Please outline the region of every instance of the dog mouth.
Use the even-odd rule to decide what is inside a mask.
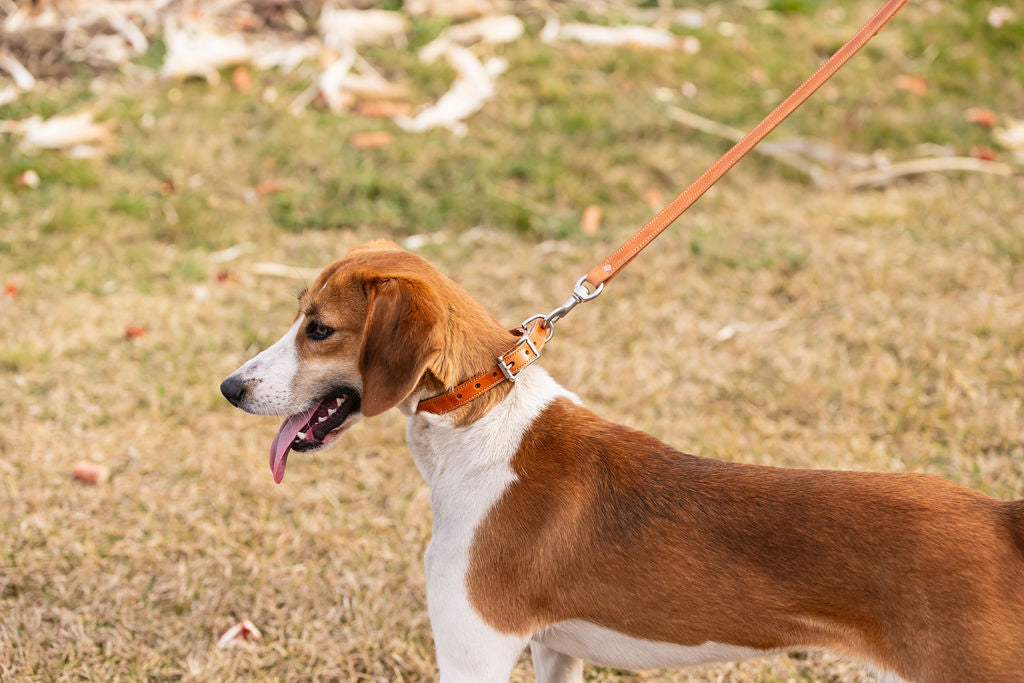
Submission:
[[[280,484],[283,479],[289,451],[294,450],[300,452],[309,452],[325,448],[357,420],[349,418],[358,413],[360,402],[360,396],[353,388],[343,387],[329,393],[302,412],[287,417],[281,426],[271,446],[270,455],[270,465],[275,483]]]

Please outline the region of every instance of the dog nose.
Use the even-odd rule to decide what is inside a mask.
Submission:
[[[244,396],[246,390],[244,384],[233,376],[230,376],[221,383],[220,388],[221,392],[228,401],[233,405],[237,407]]]

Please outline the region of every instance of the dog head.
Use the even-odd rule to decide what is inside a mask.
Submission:
[[[296,319],[281,339],[240,367],[221,383],[221,391],[232,404],[252,414],[286,416],[271,447],[270,463],[276,483],[282,480],[289,451],[313,451],[325,448],[362,417],[372,417],[398,405],[409,414],[426,392],[437,392],[477,362],[469,352],[480,329],[502,328],[475,301],[423,259],[388,242],[379,241],[354,249],[344,258],[327,267],[300,296]],[[466,334],[451,334],[462,327]]]

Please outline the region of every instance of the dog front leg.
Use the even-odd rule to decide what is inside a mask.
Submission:
[[[434,638],[441,683],[507,683],[520,655],[528,642],[528,638],[503,634],[491,629],[472,610],[468,603],[454,596],[431,598],[428,588],[428,609]]]
[[[583,661],[579,659],[551,649],[536,641],[531,641],[530,645],[536,683],[583,683]]]
[[[507,683],[520,655],[529,641],[529,637],[503,634],[490,627],[471,606],[466,593],[464,572],[447,572],[443,566],[427,562],[427,600],[441,683]]]

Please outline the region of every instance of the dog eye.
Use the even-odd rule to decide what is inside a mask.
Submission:
[[[333,334],[335,330],[329,326],[325,325],[320,321],[314,320],[309,323],[306,328],[306,336],[312,340],[321,340],[325,339]]]

